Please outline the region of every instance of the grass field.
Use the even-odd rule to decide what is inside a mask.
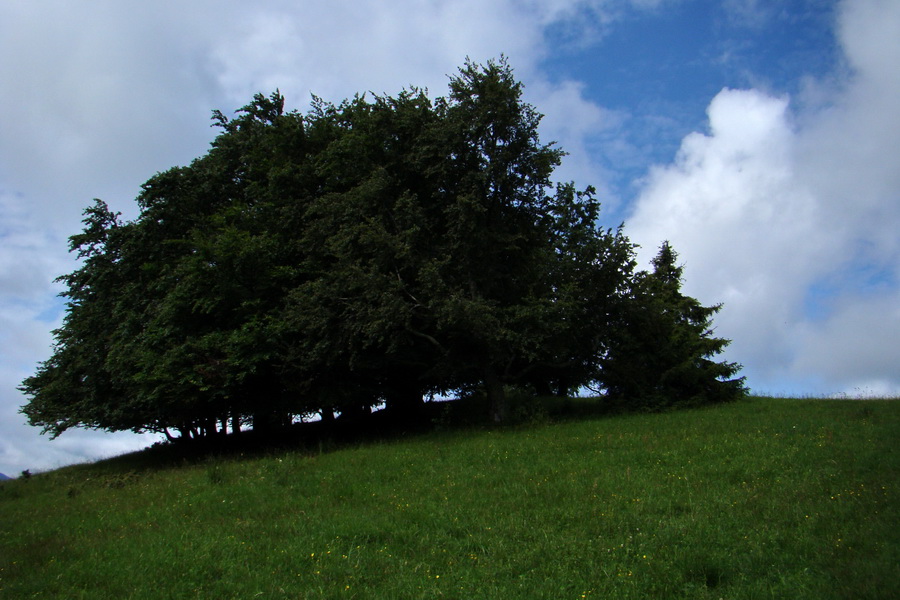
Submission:
[[[147,466],[146,454],[72,467],[0,484],[0,598],[266,598],[454,599],[713,598],[900,598],[900,446],[900,402],[795,400],[752,398],[730,405],[670,413],[598,417],[497,428],[452,429],[396,439],[253,456],[229,456]]]

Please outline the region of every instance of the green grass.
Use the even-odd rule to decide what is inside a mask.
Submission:
[[[900,598],[900,530],[898,494],[900,402],[787,400],[754,398],[724,406],[663,414],[625,415],[494,429],[451,430],[322,451],[211,459],[143,469],[138,456],[72,467],[2,484],[0,492],[0,592],[1,598],[360,598],[553,599],[610,598]]]

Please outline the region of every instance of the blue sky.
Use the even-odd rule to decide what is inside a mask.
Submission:
[[[211,110],[233,111],[257,93],[281,89],[290,108],[306,109],[311,92],[335,102],[364,90],[393,94],[408,85],[427,87],[434,96],[446,93],[447,78],[468,56],[479,62],[505,54],[525,85],[527,99],[545,114],[541,135],[569,152],[557,178],[597,187],[604,203],[603,224],[624,226],[646,261],[663,240],[670,239],[685,265],[685,290],[706,304],[725,303],[716,321],[717,334],[733,340],[725,358],[743,363],[752,390],[763,393],[850,396],[900,393],[900,154],[900,4],[894,0],[398,0],[389,3],[352,0],[173,1],[133,4],[110,0],[48,1],[6,0],[0,10],[0,472],[43,469],[122,452],[152,442],[154,438],[86,431],[68,432],[51,442],[26,425],[16,410],[25,400],[15,388],[50,353],[51,331],[63,316],[54,278],[75,268],[65,240],[80,229],[80,212],[97,196],[132,218],[139,185],[155,173],[204,154],[215,132],[208,124]]]
[[[826,78],[841,68],[841,58],[833,29],[838,3],[812,0],[744,3],[701,0],[690,2],[662,3],[654,10],[630,10],[585,41],[570,26],[560,24],[548,31],[548,42],[554,49],[540,64],[551,81],[579,80],[584,82],[584,95],[595,103],[628,116],[628,124],[614,135],[632,145],[632,155],[613,155],[600,138],[589,148],[606,162],[617,191],[625,200],[632,200],[638,183],[650,164],[671,161],[684,137],[694,131],[703,131],[707,126],[706,109],[710,100],[723,88],[760,88],[775,94],[799,94],[808,78]]]

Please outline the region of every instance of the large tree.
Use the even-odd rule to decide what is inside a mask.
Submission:
[[[414,415],[426,395],[479,387],[484,389],[492,419],[506,418],[505,386],[512,385],[563,394],[601,378],[598,368],[629,346],[613,335],[615,325],[639,326],[624,304],[656,299],[648,277],[634,275],[633,247],[623,233],[597,227],[599,205],[591,188],[579,192],[572,184],[554,185],[550,179],[564,152],[538,138],[540,114],[522,99],[522,88],[504,59],[481,66],[468,62],[450,82],[449,96],[432,100],[421,89],[406,90],[396,96],[360,95],[336,105],[315,98],[308,113],[286,112],[281,94],[258,95],[231,119],[216,110],[213,123],[222,129],[206,156],[151,177],[138,198],[140,217],[125,224],[100,201],[86,210],[84,232],[70,238],[82,264],[63,279],[70,304],[53,354],[21,387],[31,398],[23,410],[31,422],[56,435],[72,426],[175,432],[184,437],[205,436],[250,424],[257,429],[283,425],[299,415],[355,415],[383,402],[391,413]],[[693,346],[697,352],[716,352],[719,346]]]

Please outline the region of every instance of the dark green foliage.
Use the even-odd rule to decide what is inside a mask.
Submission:
[[[159,432],[183,438],[206,437],[250,424],[259,431],[282,427],[298,417],[361,419],[382,402],[396,415],[414,419],[429,395],[482,388],[491,419],[507,419],[506,387],[563,395],[599,379],[615,394],[646,391],[609,383],[598,369],[604,360],[619,369],[619,352],[637,347],[619,336],[620,326],[645,328],[637,314],[673,300],[647,287],[662,275],[634,274],[633,246],[621,232],[597,228],[599,205],[592,190],[552,184],[551,177],[564,152],[538,139],[539,114],[521,99],[522,89],[504,60],[481,66],[468,62],[450,82],[450,96],[433,100],[416,88],[392,97],[358,96],[335,106],[316,98],[309,113],[284,112],[284,97],[258,95],[231,120],[216,110],[213,123],[223,130],[205,156],[150,178],[137,200],[141,216],[125,224],[99,200],[85,211],[84,231],[70,239],[82,265],[63,280],[69,307],[53,355],[21,387],[31,398],[23,410],[30,422],[55,436],[72,426]],[[654,391],[688,390],[690,397],[713,399],[708,380],[733,374],[732,367],[694,360],[717,353],[723,345],[704,336],[680,346],[678,378]],[[698,324],[712,314],[678,295]],[[635,340],[654,333],[634,331]]]
[[[617,325],[611,338],[608,354],[601,363],[600,379],[610,398],[649,408],[662,408],[675,405],[693,405],[732,400],[744,394],[744,378],[734,378],[741,367],[737,364],[710,360],[727,346],[728,340],[713,337],[711,318],[722,306],[703,307],[696,299],[681,294],[683,266],[677,265],[677,254],[666,241],[652,262],[654,271],[638,273],[633,279],[628,302],[617,304]]]

